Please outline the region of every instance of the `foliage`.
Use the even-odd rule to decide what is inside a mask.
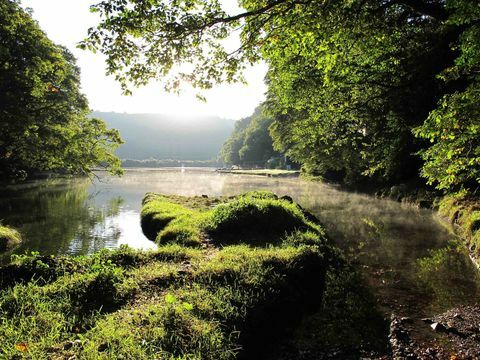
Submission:
[[[269,133],[269,128],[274,119],[265,115],[260,105],[251,116],[237,121],[234,129],[230,136],[223,145],[220,151],[219,156],[222,161],[229,165],[239,165],[247,167],[265,166],[270,158],[281,155],[278,152],[274,151],[271,137]]]
[[[274,123],[270,126],[275,148],[303,165],[305,171],[345,182],[356,183],[372,178],[383,182],[398,183],[417,177],[423,161],[414,154],[420,152],[425,163],[422,175],[443,189],[478,184],[478,159],[476,135],[479,119],[474,104],[478,102],[479,26],[479,10],[477,4],[469,0],[406,0],[384,1],[373,0],[311,1],[294,0],[260,1],[243,0],[239,2],[241,9],[234,13],[227,13],[217,0],[188,2],[104,0],[91,8],[103,18],[97,28],[92,29],[82,46],[103,52],[108,58],[108,71],[115,74],[126,90],[129,83],[143,84],[151,78],[166,78],[167,88],[176,89],[184,79],[197,88],[209,88],[215,83],[241,81],[243,68],[261,58],[270,66],[267,76],[268,89],[266,106]],[[240,150],[244,131],[243,125],[225,146],[224,159],[232,164],[240,161],[236,154]],[[226,38],[240,32],[240,46],[232,51]],[[460,122],[460,127],[451,132],[451,125]],[[444,162],[450,156],[451,166]]]
[[[213,247],[204,238],[203,247],[194,249],[180,245],[164,245],[153,251],[136,251],[126,247],[111,251],[103,250],[90,256],[72,257],[42,256],[38,254],[15,256],[11,264],[0,269],[0,357],[59,358],[75,357],[108,359],[119,358],[152,359],[232,359],[261,354],[269,343],[273,343],[286,334],[288,327],[299,321],[301,315],[319,306],[326,272],[330,261],[337,256],[318,227],[316,232],[292,232],[284,241],[279,233],[273,246],[256,248],[252,242],[241,245]],[[181,216],[188,212],[209,213],[209,204],[217,204],[228,199],[187,198],[176,196],[169,197],[149,194],[145,198],[145,206],[151,214],[154,201],[164,210],[167,199],[172,209],[169,216]],[[229,201],[280,201],[270,192],[253,192]]]
[[[100,165],[113,173],[121,173],[120,161],[114,154],[114,149],[122,142],[118,132],[107,128],[104,122],[98,119],[90,119],[86,97],[80,91],[80,74],[73,55],[66,49],[51,42],[28,13],[21,8],[17,1],[5,0],[0,3],[0,37],[2,41],[0,47],[0,93],[3,100],[0,107],[2,132],[0,136],[0,177],[24,177],[33,171],[55,170],[78,174],[89,174],[92,167]]]
[[[358,183],[367,176],[386,182],[399,182],[416,175],[419,164],[412,154],[420,146],[411,133],[412,126],[421,123],[434,103],[439,90],[435,80],[439,56],[449,59],[445,53],[448,43],[435,28],[437,20],[400,5],[382,6],[379,1],[355,2],[343,1],[325,6],[315,3],[311,10],[295,9],[295,23],[286,18],[283,23],[289,30],[275,33],[275,39],[262,49],[270,65],[268,102],[270,110],[276,119],[272,133],[275,147],[303,164],[306,171],[339,181]],[[313,10],[315,6],[319,7],[318,13]]]
[[[433,111],[423,125],[416,129],[416,134],[420,137],[427,139],[434,144],[420,153],[425,162],[422,172],[430,184],[436,184],[437,189],[454,190],[463,186],[476,187],[480,182],[480,111],[478,107],[478,101],[480,97],[480,86],[472,85],[463,92],[445,96],[437,109]]]
[[[230,165],[236,165],[241,163],[239,152],[243,145],[245,137],[245,132],[250,123],[251,123],[252,117],[247,117],[236,122],[233,131],[225,142],[220,150],[219,155],[220,160]]]
[[[453,65],[447,68],[442,72],[440,77],[452,88],[451,92],[443,96],[436,109],[432,111],[423,125],[415,130],[416,135],[426,139],[434,144],[421,152],[422,158],[426,161],[421,173],[432,184],[436,184],[437,189],[452,190],[457,190],[463,187],[475,189],[480,183],[480,113],[478,106],[480,99],[480,9],[473,2],[464,0],[447,1],[447,6],[452,13],[448,22],[452,26],[463,29],[455,46],[459,53]]]

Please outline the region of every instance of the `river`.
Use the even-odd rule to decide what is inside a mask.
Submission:
[[[476,270],[462,247],[457,244],[455,237],[434,212],[395,202],[343,191],[334,186],[292,178],[272,178],[244,175],[220,174],[208,169],[190,169],[144,169],[128,170],[121,179],[98,173],[98,178],[92,181],[83,178],[43,180],[4,187],[0,193],[0,218],[5,223],[19,228],[25,240],[13,253],[37,251],[43,254],[88,254],[103,248],[114,248],[124,244],[137,248],[151,249],[157,247],[142,234],[139,218],[142,198],[146,192],[186,195],[232,195],[255,189],[268,189],[280,195],[288,195],[319,217],[331,238],[344,250],[351,261],[363,269],[380,306],[387,312],[392,311],[419,319],[458,305],[474,303],[480,294],[480,280]],[[2,262],[10,255],[6,253]]]

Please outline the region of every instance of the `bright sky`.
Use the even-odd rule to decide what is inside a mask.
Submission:
[[[97,15],[89,12],[89,5],[98,2],[94,0],[77,0],[73,1],[59,0],[22,0],[23,7],[29,7],[33,9],[33,18],[39,22],[40,26],[54,42],[68,47],[76,57],[81,70],[82,89],[89,99],[90,106],[93,110],[135,113],[151,113],[172,114],[188,116],[197,115],[216,115],[226,118],[237,119],[251,115],[254,109],[264,98],[266,87],[263,81],[266,70],[266,65],[260,64],[248,70],[246,74],[248,86],[238,84],[232,85],[222,85],[204,93],[207,98],[207,103],[203,103],[196,99],[194,89],[187,89],[180,95],[169,94],[165,92],[160,84],[152,83],[144,87],[135,89],[132,96],[125,96],[121,94],[120,86],[113,78],[105,75],[104,59],[101,55],[77,49],[76,44],[86,37],[88,27],[95,26],[98,21]]]

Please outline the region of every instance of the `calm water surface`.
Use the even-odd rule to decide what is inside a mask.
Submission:
[[[139,218],[142,196],[150,191],[168,194],[193,195],[232,195],[255,189],[269,189],[280,195],[288,195],[318,216],[324,224],[329,234],[354,262],[365,269],[368,280],[381,304],[405,315],[427,316],[455,305],[475,302],[480,294],[479,276],[462,248],[455,245],[455,238],[441,223],[434,213],[393,202],[341,191],[333,186],[294,179],[281,179],[242,175],[220,174],[208,169],[154,169],[127,170],[123,178],[113,178],[99,172],[99,179],[92,182],[87,179],[61,179],[37,181],[3,188],[0,192],[0,218],[5,223],[19,228],[25,239],[24,243],[15,249],[14,253],[37,251],[43,254],[87,254],[103,248],[114,248],[124,244],[137,248],[149,249],[157,247],[142,234]]]

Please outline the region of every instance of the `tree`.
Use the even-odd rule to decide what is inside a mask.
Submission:
[[[446,3],[452,14],[448,21],[449,25],[463,29],[456,44],[459,54],[452,66],[447,68],[441,73],[440,78],[452,89],[441,98],[436,108],[430,114],[425,123],[414,130],[417,136],[429,140],[433,145],[419,152],[426,163],[422,169],[422,175],[427,178],[430,184],[436,184],[436,188],[453,191],[462,188],[477,189],[480,183],[480,30],[480,7],[474,1],[459,0]]]
[[[219,155],[220,159],[227,164],[234,165],[239,165],[251,167],[258,166],[264,166],[269,159],[281,155],[273,149],[272,139],[269,132],[269,128],[273,121],[271,117],[266,117],[261,106],[259,105],[251,116],[240,120],[236,123],[233,132],[224,144]]]
[[[225,142],[220,150],[219,154],[219,158],[225,163],[229,165],[241,165],[240,153],[239,152],[242,147],[244,143],[245,137],[245,132],[251,121],[252,117],[247,117],[237,121],[233,130],[230,136]]]
[[[253,166],[265,166],[265,163],[271,158],[280,156],[280,154],[273,149],[272,139],[269,132],[269,128],[273,121],[273,118],[265,116],[260,107],[252,116],[252,119],[249,125],[245,130],[245,134],[243,144],[239,151],[239,157],[243,164]]]
[[[218,82],[242,81],[242,70],[248,64],[263,59],[269,64],[267,108],[274,119],[272,130],[275,147],[303,165],[306,170],[325,176],[332,174],[341,181],[354,183],[372,178],[391,183],[404,181],[417,176],[422,163],[416,153],[420,152],[426,162],[422,174],[434,182],[439,180],[440,173],[432,177],[428,168],[438,153],[421,151],[429,148],[428,122],[424,130],[413,131],[441,114],[451,112],[452,106],[441,109],[444,101],[454,101],[455,95],[468,91],[473,100],[477,93],[467,89],[479,88],[476,78],[479,61],[477,55],[479,18],[477,2],[469,0],[291,0],[261,1],[245,0],[238,2],[244,10],[236,14],[226,14],[218,0],[150,1],[105,0],[91,8],[102,16],[102,21],[97,28],[90,30],[89,37],[81,46],[101,51],[108,56],[108,72],[115,74],[127,92],[130,84],[140,85],[152,78],[166,78],[166,88],[176,89],[182,79],[199,88],[208,88]],[[239,28],[241,41],[238,49],[231,51],[224,40]],[[471,123],[478,124],[478,115],[469,110]],[[470,163],[468,170],[478,175],[478,169]],[[438,145],[445,139],[431,138]],[[448,77],[452,79],[444,81],[438,76]]]
[[[102,120],[88,118],[90,112],[86,98],[80,91],[80,74],[73,55],[66,49],[51,42],[28,13],[22,9],[17,1],[3,0],[0,3],[0,92],[2,99],[0,110],[1,131],[0,136],[0,177],[5,178],[19,177],[23,178],[35,171],[62,171],[75,174],[90,174],[92,166],[103,166],[112,173],[121,174],[120,160],[114,155],[114,151],[122,141],[117,130],[108,129]]]

